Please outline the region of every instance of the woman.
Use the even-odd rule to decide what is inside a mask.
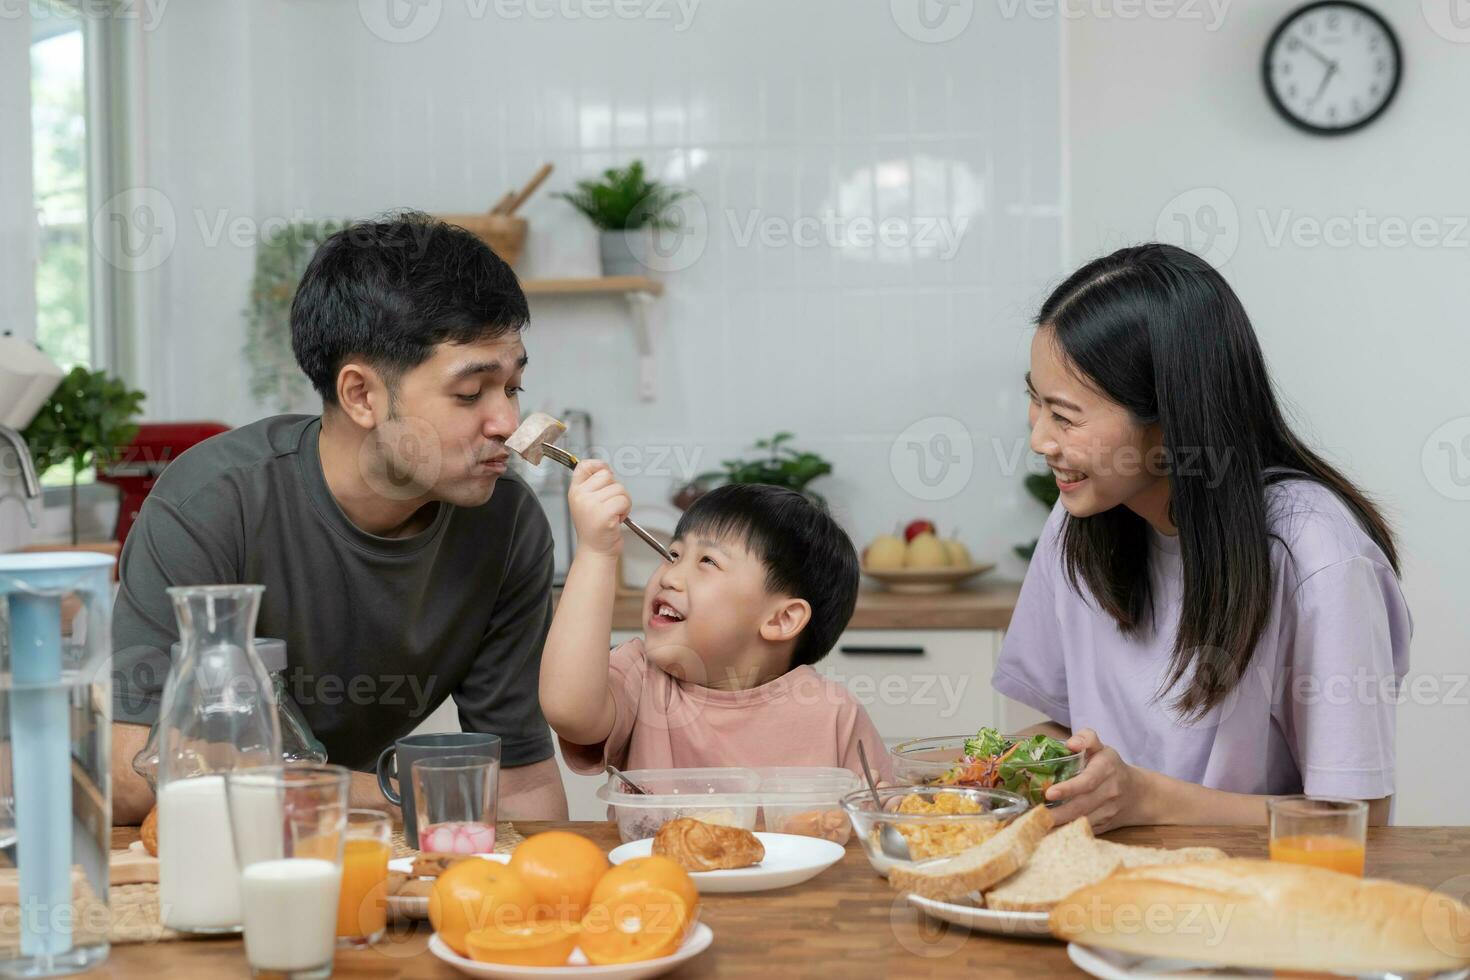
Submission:
[[[1052,722],[1038,727],[1087,755],[1083,773],[1048,790],[1060,823],[1086,814],[1096,830],[1142,823],[1262,823],[1267,795],[1298,793],[1369,800],[1371,822],[1386,824],[1394,779],[1394,699],[1407,665],[1411,620],[1398,584],[1398,558],[1391,530],[1370,499],[1292,433],[1277,403],[1257,340],[1241,303],[1220,275],[1203,260],[1171,245],[1151,244],[1119,251],[1085,265],[1052,293],[1039,312],[1028,377],[1032,450],[1046,458],[1062,492],[1033,556],[993,679],[995,689],[1046,714]]]

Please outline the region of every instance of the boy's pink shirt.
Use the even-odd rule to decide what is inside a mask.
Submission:
[[[679,681],[646,659],[642,639],[635,638],[618,646],[610,656],[609,683],[617,710],[611,734],[601,745],[579,746],[559,738],[565,761],[572,771],[583,774],[599,774],[608,763],[624,770],[745,766],[836,766],[862,774],[856,746],[862,740],[876,779],[892,779],[892,764],[887,749],[863,706],[838,682],[823,677],[810,666],[800,666],[759,687],[741,691],[715,690]]]

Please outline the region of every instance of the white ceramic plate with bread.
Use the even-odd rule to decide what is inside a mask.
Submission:
[[[760,862],[749,867],[689,873],[700,893],[733,893],[766,891],[789,887],[810,880],[841,860],[846,852],[844,846],[825,839],[796,835],[759,832],[754,835],[764,848],[764,856]],[[652,852],[653,838],[623,844],[609,853],[609,861],[615,865],[636,858],[649,856]]]
[[[1358,877],[1316,867],[1256,859],[1225,860],[1125,868],[1064,898],[1051,911],[1052,934],[1079,947],[1070,954],[1078,965],[1101,977],[1156,977],[1168,974],[1219,977],[1269,976],[1274,971],[1371,977],[1463,977],[1470,966],[1470,909],[1449,894],[1391,880]]]
[[[1016,818],[992,839],[947,861],[928,863],[890,872],[890,884],[908,893],[908,902],[938,919],[973,929],[1008,936],[1050,936],[1049,912],[1061,899],[1126,867],[1225,858],[1224,853],[1214,848],[1165,849],[1133,846],[1095,839],[1086,817],[1054,829],[1050,810],[1039,806]]]
[[[1207,963],[1182,960],[1168,960],[1088,947],[1069,942],[1067,949],[1069,957],[1079,969],[1102,980],[1202,980],[1209,978],[1240,980],[1277,976],[1277,971],[1241,969],[1213,966]],[[1446,972],[1410,975],[1419,980],[1466,980],[1470,975],[1470,968]],[[1380,974],[1363,974],[1369,977],[1386,975]],[[1352,976],[1356,974],[1346,973],[1342,976]]]

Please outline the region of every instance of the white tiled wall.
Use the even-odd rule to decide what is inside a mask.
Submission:
[[[667,276],[668,294],[654,307],[658,400],[636,398],[637,360],[625,305],[618,299],[544,299],[534,302],[526,409],[590,409],[598,446],[623,449],[627,480],[638,504],[663,503],[676,476],[713,467],[760,436],[785,428],[834,462],[837,475],[819,484],[859,542],[918,514],[961,529],[978,558],[1001,559],[1003,574],[1020,575],[1009,547],[1032,536],[1045,514],[1021,492],[1025,411],[1021,388],[1030,315],[1062,270],[1059,29],[1055,19],[1005,18],[1002,5],[975,5],[964,31],[945,43],[926,43],[899,0],[728,0],[694,4],[686,26],[678,5],[648,0],[617,7],[640,15],[592,20],[593,3],[384,3],[404,18],[394,29],[371,4],[267,1],[245,7],[171,7],[147,41],[157,181],[179,216],[179,241],[162,268],[155,413],[245,421],[270,410],[250,402],[238,362],[251,248],[205,240],[221,211],[251,219],[361,215],[400,205],[450,212],[483,209],[549,159],[558,171],[524,211],[532,224],[523,276],[594,274],[596,237],[580,216],[548,193],[607,166],[641,157],[660,176],[693,190],[689,208],[704,246],[697,259]],[[912,473],[889,465],[895,437],[912,423],[937,416],[971,435],[938,447],[974,470],[936,502],[914,500]],[[868,244],[862,223],[888,220],[895,245]],[[815,245],[793,244],[797,230],[816,234]]]

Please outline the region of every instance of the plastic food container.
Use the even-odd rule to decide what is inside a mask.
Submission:
[[[744,768],[698,768],[629,770],[624,773],[628,778],[647,791],[647,795],[632,793],[621,779],[609,775],[608,782],[597,790],[597,798],[609,805],[611,818],[617,822],[621,841],[628,842],[654,837],[665,822],[683,817],[750,830],[755,830],[761,799],[759,793],[761,778],[756,770]]]
[[[968,736],[957,735],[909,740],[892,748],[895,778],[898,782],[920,786],[935,785],[962,761],[964,744]],[[1031,763],[1012,762],[1006,771],[1010,774],[1010,783],[1001,783],[996,787],[1016,793],[1032,804],[1045,806],[1044,790],[1054,782],[1061,782],[1078,774],[1083,768],[1083,753],[1079,752],[1043,762]],[[986,784],[962,780],[951,785],[962,787],[987,788]]]
[[[865,788],[844,797],[842,805],[873,868],[885,878],[893,866],[906,866],[950,856],[993,836],[1005,822],[1029,809],[1028,803],[1017,794],[1002,790],[941,786],[880,787],[877,791],[881,808],[875,804],[871,793]],[[941,796],[962,799],[967,806],[979,808],[971,813],[924,814],[899,812],[904,799],[912,795],[931,805]],[[883,824],[896,825],[913,855],[914,861],[906,862],[888,857],[879,846],[879,833]]]
[[[765,831],[823,838],[845,845],[851,836],[851,824],[842,808],[841,799],[863,786],[857,774],[843,768],[827,767],[778,767],[759,769],[763,821]]]

